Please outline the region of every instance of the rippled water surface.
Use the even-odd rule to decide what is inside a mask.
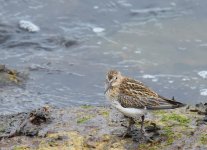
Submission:
[[[7,67],[16,69],[22,71],[29,70],[29,78],[24,87],[8,86],[0,88],[0,114],[19,112],[38,107],[46,103],[53,104],[59,107],[87,104],[96,105],[103,105],[108,104],[103,94],[105,74],[107,70],[114,68],[118,69],[124,74],[135,78],[147,84],[162,95],[170,98],[173,96],[180,101],[193,104],[202,101],[207,101],[207,28],[206,10],[207,1],[201,0],[160,0],[156,1],[146,0],[81,0],[46,0],[42,1],[32,0],[0,0],[0,64],[6,64]],[[25,20],[30,21],[39,26],[40,31],[36,33],[30,33],[19,28],[17,23],[21,20]]]

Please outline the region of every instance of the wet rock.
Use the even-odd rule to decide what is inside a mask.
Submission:
[[[200,103],[195,105],[197,110],[198,110],[198,113],[201,114],[207,115],[207,103]]]
[[[150,16],[148,15],[153,15],[157,16],[164,13],[171,12],[173,9],[171,7],[168,7],[164,8],[152,8],[140,9],[134,10],[136,9],[131,9],[130,15],[133,16],[141,15],[145,15]]]
[[[0,135],[0,140],[4,138],[10,138],[16,136],[23,135],[30,136],[34,136],[38,135],[39,130],[41,130],[45,125],[50,123],[52,119],[50,115],[49,107],[43,107],[27,113],[22,113],[15,115],[10,116],[6,116],[6,117],[11,118],[9,122],[8,120],[8,127],[6,127],[5,132],[4,134]]]
[[[64,37],[60,37],[58,36],[56,37],[51,37],[48,39],[46,39],[46,42],[49,44],[55,45],[59,45],[65,47],[65,48],[69,48],[73,46],[75,46],[79,44],[79,41],[75,39],[68,39]]]
[[[21,73],[17,71],[12,69],[8,69],[5,65],[0,64],[0,86],[9,85],[22,85],[27,78],[28,76],[29,75],[25,73]]]
[[[201,115],[207,115],[207,103],[200,103],[198,104],[194,105],[196,106],[189,106],[188,109],[192,112],[196,112]]]
[[[69,41],[64,41],[63,43],[66,48],[67,46],[67,48],[78,44],[78,42],[74,40],[67,40]]]
[[[197,124],[195,125],[199,126],[203,124],[207,125],[207,103],[200,103],[198,104],[194,105],[196,106],[189,106],[187,109],[191,112],[195,112],[200,115],[204,115],[204,116],[197,119],[196,122]]]
[[[4,71],[6,69],[5,66],[5,65],[0,64],[0,72]]]

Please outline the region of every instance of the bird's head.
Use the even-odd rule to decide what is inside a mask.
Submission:
[[[123,78],[120,72],[116,70],[112,70],[108,71],[108,72],[106,76],[106,86],[105,93],[112,87],[118,86],[121,82],[122,78]]]

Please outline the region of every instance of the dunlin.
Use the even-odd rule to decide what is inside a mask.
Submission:
[[[131,131],[131,126],[136,122],[133,120],[141,118],[141,132],[145,133],[144,132],[144,122],[145,116],[149,110],[170,109],[172,109],[182,107],[186,105],[182,103],[174,100],[174,97],[173,99],[169,99],[162,96],[158,94],[147,86],[145,85],[141,82],[125,76],[122,76],[120,72],[115,70],[111,70],[107,73],[106,77],[106,81],[105,94],[106,97],[116,109],[122,113],[127,117],[129,118],[129,125],[127,129],[127,131],[125,135]]]

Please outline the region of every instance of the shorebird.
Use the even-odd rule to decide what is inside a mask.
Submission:
[[[174,97],[173,99],[169,99],[162,96],[157,93],[141,82],[131,78],[124,76],[122,76],[120,72],[116,70],[109,70],[106,76],[105,91],[106,92],[104,92],[107,99],[109,100],[113,107],[114,107],[119,111],[129,118],[129,124],[127,130],[127,131],[124,135],[128,134],[131,130],[131,126],[135,123],[134,119],[140,119],[141,117],[141,132],[144,133],[144,122],[145,116],[149,110],[170,109],[172,109],[182,107],[186,105],[182,103],[174,100]]]

